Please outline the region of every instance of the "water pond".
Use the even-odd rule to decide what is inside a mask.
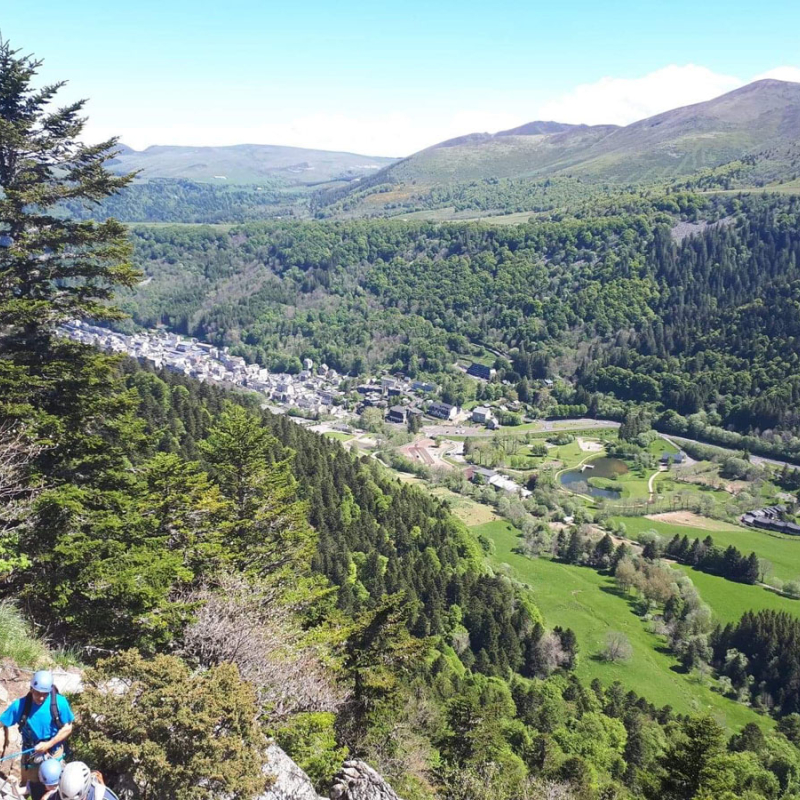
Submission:
[[[588,478],[593,477],[610,478],[628,473],[628,466],[620,459],[605,457],[601,457],[587,462],[582,469],[570,470],[561,474],[559,480],[562,486],[572,491],[594,497],[599,497],[611,499],[618,499],[620,495],[620,490],[609,488],[600,488],[589,485]]]

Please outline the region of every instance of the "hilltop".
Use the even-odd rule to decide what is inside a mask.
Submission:
[[[142,151],[136,151],[123,144],[118,147],[120,152],[110,165],[113,171],[119,173],[141,170],[140,180],[146,180],[170,178],[225,185],[257,183],[266,179],[279,179],[288,184],[310,185],[336,180],[351,180],[355,177],[371,175],[394,162],[392,158],[367,156],[351,153],[272,145],[248,144],[213,147],[167,146],[151,146]]]
[[[442,142],[388,166],[371,178],[348,187],[344,204],[372,214],[380,208],[427,208],[457,203],[459,188],[473,183],[521,180],[532,184],[547,181],[578,181],[585,185],[649,185],[712,176],[725,189],[734,175],[739,185],[756,186],[796,179],[800,162],[800,83],[763,79],[703,103],[677,108],[623,127],[611,125],[574,125],[537,121],[498,134],[470,134]],[[329,197],[331,203],[342,201],[342,193]],[[449,191],[436,193],[446,186]]]
[[[727,190],[779,186],[782,191],[795,192],[800,183],[800,84],[764,79],[703,103],[678,108],[625,126],[572,124],[538,120],[497,133],[473,132],[438,143],[404,159],[397,159],[292,147],[246,144],[222,147],[153,146],[138,152],[124,145],[108,166],[119,174],[140,170],[135,182],[98,209],[67,203],[68,212],[79,219],[110,215],[127,222],[242,222],[270,218],[392,216],[416,211],[439,220],[502,215],[571,209],[630,191],[678,189]]]

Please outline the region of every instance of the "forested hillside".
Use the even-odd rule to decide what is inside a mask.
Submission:
[[[83,102],[51,108],[61,85],[33,86],[41,63],[0,41],[0,639],[24,639],[28,628],[85,669],[71,747],[127,798],[252,800],[265,795],[268,740],[279,743],[326,793],[347,756],[363,757],[391,779],[405,800],[629,800],[795,800],[800,794],[800,727],[795,617],[752,613],[708,637],[710,617],[696,590],[660,565],[654,538],[633,565],[630,547],[606,534],[597,544],[558,521],[564,561],[575,569],[620,570],[643,594],[631,601],[647,615],[661,609],[688,661],[702,649],[741,695],[780,718],[773,730],[766,715],[731,733],[709,715],[677,715],[670,706],[658,708],[619,682],[583,684],[575,675],[579,662],[599,655],[580,651],[574,630],[545,619],[537,603],[544,587],[515,580],[492,556],[493,541],[459,522],[448,504],[386,468],[261,407],[262,397],[217,388],[67,340],[60,333],[68,320],[125,324],[118,298],[146,325],[162,324],[226,344],[275,368],[297,369],[306,354],[354,374],[374,365],[444,376],[454,400],[468,385],[451,371],[453,356],[495,350],[509,394],[556,373],[572,378],[553,390],[565,407],[626,414],[617,445],[653,462],[648,406],[676,428],[694,410],[688,423],[776,429],[763,442],[797,452],[798,202],[767,197],[708,201],[690,195],[612,198],[593,214],[554,218],[505,230],[479,225],[271,222],[227,228],[163,228],[128,232],[120,222],[64,217],[65,203],[87,208],[130,186],[134,176],[108,172],[117,141],[81,145]],[[706,542],[700,564],[753,584],[762,565],[729,546],[721,556]],[[534,540],[559,509],[551,487],[516,507]],[[570,520],[610,524],[607,516],[575,504]],[[36,669],[48,651],[40,644],[23,652]]]
[[[584,687],[568,674],[578,657],[570,631],[545,632],[532,595],[486,572],[480,551],[441,504],[345,453],[341,446],[255,408],[249,399],[69,346],[55,344],[33,364],[4,360],[5,367],[24,371],[26,383],[13,382],[17,403],[1,406],[6,425],[24,423],[25,437],[17,440],[16,520],[5,536],[5,594],[17,596],[65,642],[91,642],[112,648],[135,645],[147,656],[178,650],[192,663],[211,665],[230,657],[260,694],[265,726],[324,788],[346,752],[367,758],[388,775],[407,798],[521,798],[558,790],[565,797],[690,797],[713,796],[792,797],[800,767],[791,714],[777,735],[748,730],[726,742],[722,729],[709,718],[675,718],[669,709],[657,710],[619,685]],[[243,614],[257,614],[264,629],[250,627],[249,638],[264,636],[256,669],[248,652],[231,653],[221,613],[235,626]],[[62,445],[35,451],[35,431],[59,429]],[[144,664],[129,654],[102,669],[141,670]],[[28,474],[47,476],[46,489],[19,479]],[[123,767],[105,754],[108,774]],[[275,633],[284,638],[279,648],[268,643]]]
[[[379,364],[411,374],[444,372],[457,354],[467,354],[482,344],[506,352],[511,363],[504,375],[515,382],[557,374],[575,377],[580,396],[562,401],[592,404],[590,394],[648,403],[684,415],[711,411],[710,423],[746,431],[778,429],[797,434],[797,405],[798,265],[800,206],[795,198],[746,196],[712,201],[687,194],[650,202],[640,200],[637,213],[619,213],[612,205],[605,215],[499,228],[475,224],[371,222],[248,225],[227,233],[204,229],[137,229],[134,234],[136,263],[150,279],[120,301],[147,328],[162,323],[177,331],[229,346],[273,369],[299,370],[299,358],[308,356],[352,375]],[[681,217],[699,220],[695,234],[678,241],[670,232]]]
[[[299,199],[297,191],[286,181],[276,178],[265,178],[258,187],[247,185],[220,186],[181,179],[155,179],[130,185],[120,192],[104,200],[100,208],[86,207],[81,203],[68,201],[63,204],[64,211],[73,218],[84,220],[112,217],[124,222],[228,223],[262,220],[293,213]]]

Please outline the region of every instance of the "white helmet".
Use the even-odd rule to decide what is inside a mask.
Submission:
[[[63,771],[59,780],[59,797],[63,800],[85,800],[88,794],[91,783],[91,772],[88,766],[82,762],[77,761],[67,764]]]

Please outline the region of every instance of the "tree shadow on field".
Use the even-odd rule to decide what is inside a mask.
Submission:
[[[614,596],[625,601],[630,611],[637,617],[641,617],[637,607],[638,599],[637,597],[626,592],[614,585],[604,585],[599,587],[600,591],[606,594]]]

